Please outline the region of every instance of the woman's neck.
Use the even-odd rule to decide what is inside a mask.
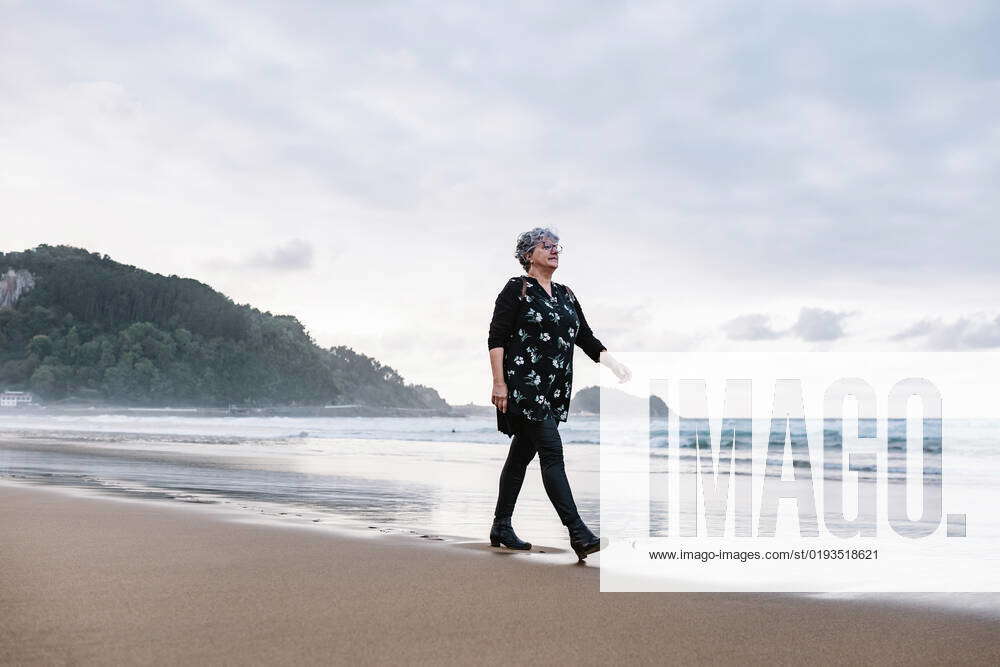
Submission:
[[[550,284],[551,282],[553,271],[543,272],[533,268],[527,272],[527,276],[528,275],[535,278],[544,286]]]

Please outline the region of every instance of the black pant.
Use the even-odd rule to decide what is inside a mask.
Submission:
[[[518,417],[511,419],[514,430],[507,458],[500,476],[499,491],[495,514],[496,518],[510,518],[523,482],[527,466],[538,452],[544,488],[563,525],[569,526],[577,520],[579,516],[565,471],[562,444],[556,420],[551,416],[538,423]]]

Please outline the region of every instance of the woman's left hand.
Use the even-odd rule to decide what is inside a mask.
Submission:
[[[616,359],[606,349],[601,351],[600,356],[600,362],[607,366],[614,373],[621,383],[628,382],[631,378],[631,373],[630,369]]]
[[[629,368],[615,359],[610,368],[622,384],[631,380],[631,372]]]

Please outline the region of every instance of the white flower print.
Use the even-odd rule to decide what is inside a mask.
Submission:
[[[546,332],[544,332],[540,334],[540,339],[543,341],[548,341],[551,339],[551,335]]]
[[[514,359],[514,363],[517,365],[522,365],[524,364],[524,360],[522,356],[516,356]]]
[[[526,380],[528,383],[537,387],[541,383],[541,378],[536,371],[531,370],[526,377]]]
[[[562,368],[562,362],[560,357],[557,356],[552,358],[551,363],[552,361],[552,366],[556,368]]]
[[[524,298],[526,301],[526,302],[530,303],[532,301],[532,297],[527,295],[525,295]]]
[[[522,342],[528,338],[530,336],[522,329],[518,329],[517,334],[520,339]]]
[[[531,410],[523,410],[522,413],[525,418],[529,420],[533,419]]]
[[[570,348],[571,344],[560,336],[557,339],[557,344],[560,349]]]
[[[509,376],[513,376],[514,375],[514,371],[515,370],[511,369],[507,371],[507,375]]]
[[[557,389],[555,389],[553,394],[555,398],[559,398],[561,395],[561,390]]]
[[[541,356],[539,352],[532,346],[526,347],[526,351],[529,355],[531,359],[531,363],[537,363]]]
[[[575,329],[571,327],[568,331],[568,335],[571,337],[574,337],[575,335]]]
[[[549,313],[549,317],[553,320],[553,322],[559,323],[560,316],[555,311]]]
[[[524,395],[520,393],[516,388],[511,394],[512,399],[516,402],[514,403],[519,403],[524,397]]]

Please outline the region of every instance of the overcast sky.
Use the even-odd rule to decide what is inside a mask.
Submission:
[[[408,381],[434,386],[450,402],[488,404],[491,386],[486,337],[494,300],[506,279],[521,272],[512,254],[516,234],[537,225],[555,225],[567,250],[555,278],[576,291],[597,336],[612,350],[954,350],[967,355],[996,353],[1000,347],[1000,308],[997,303],[1000,188],[1000,11],[996,2],[919,1],[770,2],[767,10],[737,2],[522,3],[416,2],[90,2],[0,1],[0,197],[4,251],[21,250],[43,243],[76,245],[152,271],[197,278],[241,303],[298,317],[321,346],[347,344],[398,369]],[[579,351],[575,389],[596,379],[597,367]]]

